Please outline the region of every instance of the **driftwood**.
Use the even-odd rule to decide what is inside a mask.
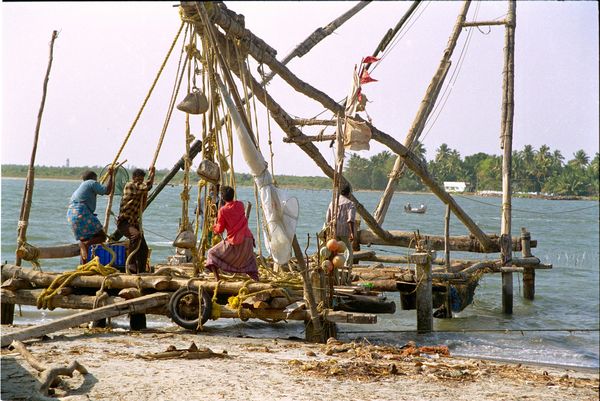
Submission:
[[[224,350],[223,353],[216,353],[206,347],[198,348],[193,341],[188,349],[178,349],[174,346],[170,345],[165,352],[142,354],[135,355],[137,357],[149,360],[180,359],[194,359],[221,358],[229,358],[229,356]]]
[[[42,363],[35,358],[20,341],[13,341],[10,345],[36,370],[40,373],[40,384],[37,390],[44,396],[48,395],[50,387],[55,387],[58,383],[60,379],[59,376],[65,376],[72,377],[75,370],[84,375],[88,374],[87,369],[77,361],[73,361],[67,366],[60,366],[58,365],[48,366]]]
[[[169,301],[170,297],[169,293],[155,293],[131,300],[129,300],[95,309],[74,314],[57,320],[52,322],[24,329],[8,334],[2,335],[1,342],[1,347],[6,347],[15,340],[20,341],[35,337],[39,337],[59,330],[77,326],[83,323],[121,315],[129,313],[142,313],[150,308],[165,304]]]

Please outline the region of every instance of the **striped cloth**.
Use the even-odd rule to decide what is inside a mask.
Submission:
[[[354,204],[349,199],[342,195],[340,195],[338,205],[338,211],[336,219],[336,232],[338,237],[348,237],[350,233],[350,229],[349,222],[355,222],[356,216],[356,210]],[[328,222],[332,220],[333,210],[333,205],[334,204],[330,203],[326,215],[326,221]]]
[[[80,241],[84,241],[92,237],[97,233],[103,230],[103,226],[95,215],[91,211],[85,203],[77,202],[71,202],[67,211],[67,219],[69,224],[70,224],[76,240]]]
[[[232,245],[226,241],[222,241],[207,251],[207,258],[205,266],[208,268],[216,267],[225,272],[236,273],[244,273],[249,275],[255,281],[259,280],[258,270],[256,262],[256,258],[253,250],[254,244],[253,238],[246,237],[240,245]]]
[[[120,205],[119,215],[117,220],[117,224],[124,222],[126,222],[136,227],[139,227],[139,219],[143,201],[145,196],[152,187],[149,181],[138,183],[131,181],[125,185]]]

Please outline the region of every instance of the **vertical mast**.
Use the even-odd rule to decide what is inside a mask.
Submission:
[[[502,106],[501,135],[501,147],[503,151],[502,176],[502,190],[501,245],[503,266],[507,264],[512,258],[512,247],[503,245],[512,243],[511,234],[511,202],[512,192],[511,183],[512,149],[513,120],[514,110],[514,39],[516,23],[515,15],[516,9],[516,0],[510,0],[507,18],[505,36]],[[512,314],[513,304],[513,280],[512,273],[502,273],[502,307],[504,313]]]

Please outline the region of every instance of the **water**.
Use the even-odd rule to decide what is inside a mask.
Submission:
[[[513,234],[518,234],[520,227],[526,227],[539,244],[531,252],[543,262],[555,266],[552,270],[538,270],[536,274],[536,298],[533,302],[522,299],[521,274],[514,274],[514,312],[512,316],[502,314],[500,275],[485,275],[477,289],[473,304],[451,319],[433,319],[436,333],[423,337],[416,336],[416,311],[401,311],[398,293],[385,294],[398,305],[395,315],[380,315],[377,325],[340,325],[341,337],[347,339],[367,337],[370,341],[403,344],[410,340],[448,345],[453,354],[459,355],[599,368],[599,214],[597,201],[554,201],[534,199],[513,199]],[[36,180],[27,241],[40,247],[74,242],[65,215],[69,197],[80,183],[74,181]],[[384,228],[442,235],[445,207],[435,196],[429,194],[397,194],[392,202]],[[171,243],[177,233],[180,214],[180,187],[166,187],[145,214],[144,221],[147,241],[152,249],[152,263],[164,262],[173,251]],[[1,261],[14,262],[16,230],[24,183],[22,179],[2,179],[1,214]],[[302,247],[306,245],[307,233],[311,234],[314,250],[314,235],[322,226],[330,196],[330,191],[298,190],[285,191],[299,199],[301,207],[298,237]],[[226,319],[206,324],[209,330],[225,330],[230,334],[274,337],[303,336],[303,324],[294,322],[271,325],[258,321],[242,322]],[[456,197],[459,204],[485,232],[500,232],[500,198]],[[23,316],[15,318],[15,323],[38,322],[54,319],[66,311],[39,311],[32,307],[23,307]],[[49,271],[71,270],[75,267],[78,258],[43,261],[43,269]],[[380,196],[379,192],[356,192],[356,196],[369,210],[373,210]],[[402,205],[407,202],[416,205],[425,204],[429,207],[424,215],[403,213]],[[457,219],[451,217],[451,235],[463,235],[468,233]],[[255,202],[252,188],[239,188],[239,200]],[[374,246],[377,252],[407,254],[406,250]],[[99,196],[97,212],[103,217],[107,198]],[[148,322],[155,327],[171,323],[163,317]],[[250,224],[254,232],[256,224],[254,207]],[[458,252],[451,255],[458,258],[476,256]],[[510,333],[504,330],[524,330]],[[487,255],[492,259],[499,255]],[[117,320],[118,325],[127,323]]]

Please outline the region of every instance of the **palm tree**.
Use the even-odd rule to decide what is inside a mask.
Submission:
[[[580,149],[573,154],[574,158],[568,163],[576,167],[583,168],[585,168],[589,163],[590,159],[589,157],[583,149]]]

